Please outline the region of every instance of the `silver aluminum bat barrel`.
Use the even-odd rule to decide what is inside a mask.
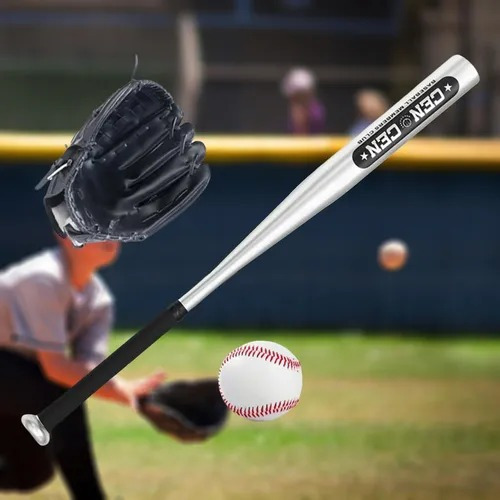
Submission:
[[[38,415],[27,414],[22,417],[22,423],[39,445],[46,445],[50,439],[50,432],[54,427],[165,333],[206,297],[237,272],[264,252],[344,194],[378,166],[389,156],[478,83],[479,75],[471,63],[456,54],[443,64],[371,125],[312,173],[208,275],[188,292],[137,333],[71,388],[47,407]]]

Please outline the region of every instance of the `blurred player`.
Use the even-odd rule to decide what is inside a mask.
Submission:
[[[320,134],[325,132],[325,110],[323,105],[318,99],[316,95],[316,85],[315,78],[312,72],[304,68],[293,68],[285,77],[282,82],[281,87],[283,94],[288,100],[289,111],[288,124],[288,129],[291,134],[304,135]]]
[[[389,106],[388,102],[384,94],[376,90],[370,89],[364,89],[355,94],[355,102],[357,117],[349,132],[350,135],[354,136],[360,133],[387,110]]]
[[[80,407],[53,431],[51,442],[45,447],[38,446],[20,423],[20,414],[40,411],[85,375],[106,356],[108,335],[113,323],[113,296],[95,271],[114,262],[119,252],[119,244],[115,242],[92,243],[77,249],[68,241],[58,238],[59,247],[47,250],[11,266],[0,273],[0,490],[28,491],[41,486],[51,479],[57,465],[73,499],[98,499],[105,498],[94,461],[85,407]],[[147,393],[163,381],[164,373],[156,373],[143,379],[129,381],[116,377],[97,392],[97,396],[135,409],[138,397]]]

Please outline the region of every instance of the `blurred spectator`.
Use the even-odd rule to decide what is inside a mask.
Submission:
[[[355,94],[355,104],[357,112],[357,117],[354,123],[349,130],[349,134],[353,136],[359,134],[368,126],[388,109],[388,101],[386,97],[382,92],[372,89],[363,89]]]
[[[325,110],[323,105],[318,99],[316,95],[316,82],[313,74],[310,70],[303,68],[293,68],[284,78],[281,85],[282,94],[288,99],[288,131],[293,134],[302,135],[306,135],[319,134],[325,132]]]

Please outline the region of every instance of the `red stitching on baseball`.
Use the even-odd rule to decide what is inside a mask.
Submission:
[[[300,361],[297,360],[262,346],[246,344],[235,349],[228,354],[221,364],[221,368],[230,360],[239,356],[243,356],[259,358],[263,358],[267,361],[289,369],[295,371],[301,371],[301,366]]]
[[[222,398],[229,409],[238,415],[247,418],[258,418],[285,411],[289,411],[297,405],[300,399],[294,399],[281,401],[264,405],[248,407],[238,407],[229,402],[221,392]]]

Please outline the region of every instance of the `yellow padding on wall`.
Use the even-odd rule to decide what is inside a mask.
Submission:
[[[289,164],[304,163],[319,164],[337,151],[348,142],[349,138],[342,136],[326,136],[308,137],[243,135],[245,136],[202,135],[197,138],[207,145],[207,160],[214,164],[233,164],[249,162],[260,162]],[[500,140],[492,139],[445,139],[417,138],[413,139],[388,159],[383,168],[411,170],[500,170]],[[37,163],[50,163],[64,152],[65,147],[71,140],[72,134],[58,134],[22,133],[2,132],[0,136],[0,163],[22,162]]]

